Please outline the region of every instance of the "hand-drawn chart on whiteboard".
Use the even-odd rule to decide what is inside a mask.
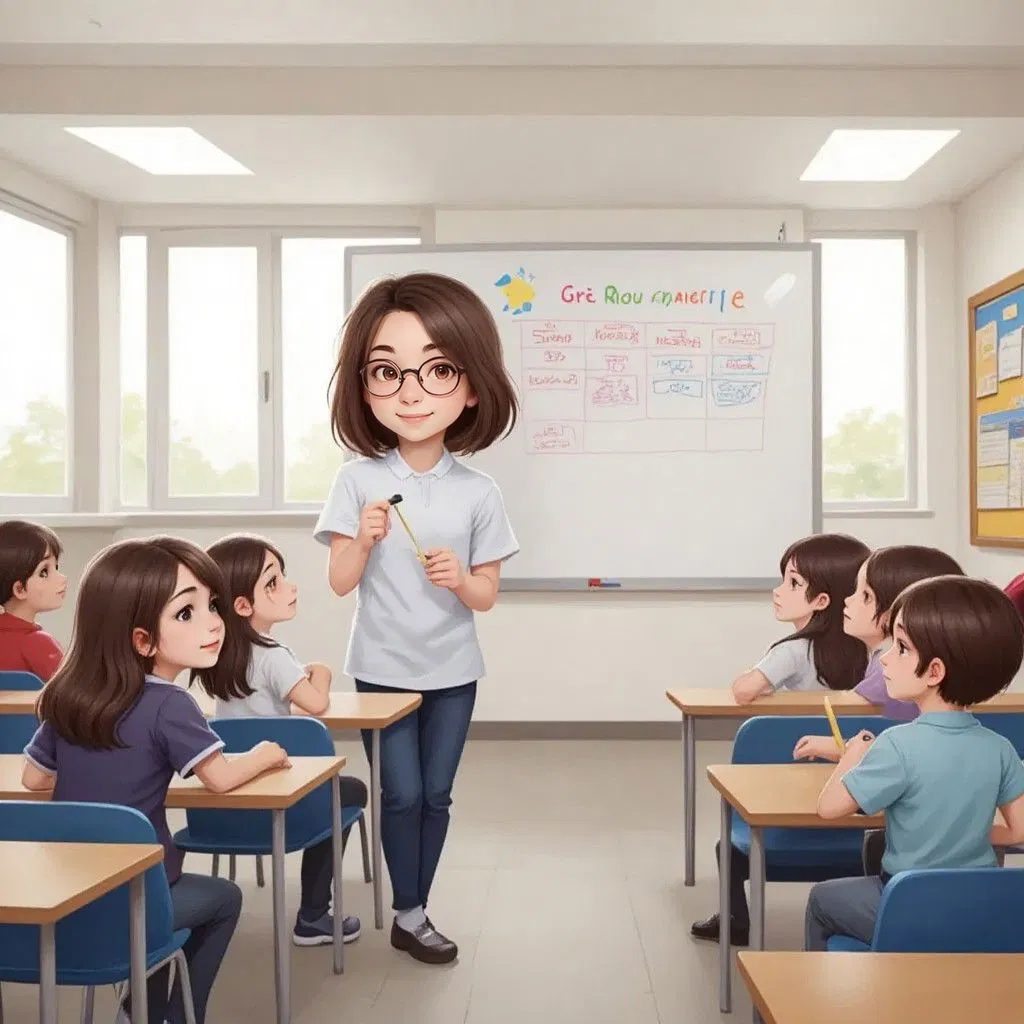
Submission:
[[[455,277],[476,292],[492,313],[499,330],[503,359],[520,399],[520,416],[510,436],[464,460],[498,482],[521,551],[501,567],[503,587],[586,586],[587,579],[609,578],[625,585],[674,588],[763,585],[778,574],[778,558],[792,541],[820,528],[820,436],[817,317],[817,255],[812,245],[568,246],[524,245],[348,250],[348,293],[352,298],[379,277],[427,271]]]
[[[763,449],[765,406],[775,325],[720,326],[711,323],[598,320],[520,320],[519,324],[525,446],[532,454],[627,453],[705,451],[759,451]]]

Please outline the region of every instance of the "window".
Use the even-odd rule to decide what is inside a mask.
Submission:
[[[330,431],[327,392],[345,309],[344,278],[345,250],[352,245],[419,244],[416,238],[360,238],[319,235],[280,236],[261,231],[153,232],[121,238],[122,453],[122,503],[159,508],[295,508],[323,502],[342,457]]]
[[[814,238],[822,247],[821,280],[823,500],[834,505],[869,507],[913,504],[917,499],[913,464],[914,396],[912,379],[915,242],[911,234],[880,235]]]
[[[0,350],[3,354],[4,371],[0,378],[0,504],[14,512],[57,510],[70,507],[70,460],[68,437],[71,293],[72,238],[70,232],[0,207]]]

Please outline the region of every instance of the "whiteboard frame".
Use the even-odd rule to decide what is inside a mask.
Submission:
[[[811,533],[821,533],[823,518],[822,496],[821,375],[821,245],[814,242],[788,243],[741,242],[689,243],[566,243],[520,243],[447,244],[412,246],[354,246],[346,249],[344,290],[346,318],[356,297],[352,289],[353,259],[358,256],[446,253],[504,252],[508,253],[602,251],[775,252],[807,252],[811,254],[812,290],[812,378],[811,401],[812,440]],[[593,586],[587,578],[562,577],[501,579],[500,590],[505,592],[580,591],[607,593],[636,592],[762,591],[772,589],[778,582],[777,578],[683,577],[656,578],[634,577],[604,581],[605,585]]]

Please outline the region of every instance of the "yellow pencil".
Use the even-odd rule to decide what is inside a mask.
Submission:
[[[824,707],[830,726],[832,734],[840,753],[844,752],[845,748],[845,744],[835,714],[833,710],[828,696],[824,696]]]
[[[426,565],[427,560],[401,511],[398,507],[398,503],[402,501],[402,495],[396,494],[389,499],[390,504],[397,514],[401,522],[412,542],[416,551],[417,557],[421,564]]]

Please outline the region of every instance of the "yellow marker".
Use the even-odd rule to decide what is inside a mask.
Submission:
[[[834,712],[829,699],[826,695],[824,698],[824,707],[830,726],[832,734],[840,753],[845,752],[845,744]]]
[[[427,564],[427,560],[401,511],[396,505],[403,500],[401,494],[395,494],[389,500],[389,502],[396,512],[401,522],[412,542],[416,551],[417,557],[421,564],[425,566]]]

